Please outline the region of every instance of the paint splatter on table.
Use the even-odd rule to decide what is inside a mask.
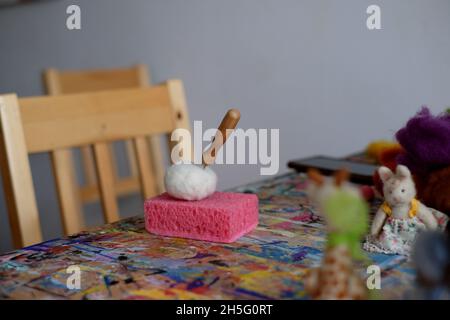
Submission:
[[[260,202],[260,223],[256,230],[232,244],[221,244],[151,235],[144,230],[143,216],[126,219],[119,222],[65,238],[54,239],[0,256],[0,299],[233,299],[306,299],[302,280],[306,272],[320,263],[326,235],[323,222],[306,196],[305,189],[307,183],[304,175],[291,173],[272,179],[238,188],[233,191],[254,193],[258,195]],[[370,258],[383,269],[381,294],[383,298],[404,298],[414,292],[415,273],[404,257],[371,253]],[[67,268],[72,265],[78,265],[81,271],[81,289],[67,289]]]

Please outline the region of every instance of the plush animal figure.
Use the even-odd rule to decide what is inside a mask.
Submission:
[[[348,175],[346,171],[337,171],[333,180],[327,180],[317,171],[311,169],[308,173],[311,182],[309,186],[309,198],[317,204],[319,210],[323,215],[327,224],[328,232],[328,242],[320,268],[310,270],[305,280],[305,290],[314,299],[365,299],[368,297],[366,285],[355,269],[354,260],[364,259],[364,254],[361,248],[361,241],[368,229],[368,207],[358,189],[346,182]]]
[[[409,255],[414,240],[418,231],[424,229],[436,229],[438,225],[437,220],[430,210],[416,199],[416,188],[410,172],[406,166],[398,165],[394,174],[388,167],[380,167],[378,172],[383,183],[383,192],[385,201],[378,210],[374,218],[371,228],[371,237],[364,247],[370,251]]]

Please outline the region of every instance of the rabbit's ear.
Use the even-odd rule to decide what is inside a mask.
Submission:
[[[320,186],[324,184],[325,180],[321,173],[316,169],[309,169],[307,173],[308,176],[310,180],[314,182],[317,186]]]
[[[393,172],[387,167],[383,166],[381,166],[378,170],[379,175],[383,183],[389,179],[393,176]]]
[[[409,169],[406,166],[402,165],[398,165],[396,169],[396,175],[400,177],[410,178],[411,177],[411,173]]]
[[[334,173],[334,182],[337,187],[341,186],[343,182],[348,180],[349,176],[349,174],[348,170],[344,169],[340,169]]]

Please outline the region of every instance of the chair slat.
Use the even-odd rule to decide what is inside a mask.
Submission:
[[[72,150],[68,149],[59,149],[51,152],[53,170],[60,209],[60,213],[64,234],[72,234],[81,231],[84,226],[83,213],[81,201],[77,188],[78,184],[76,180],[76,175]],[[44,78],[47,90],[52,95],[61,94],[60,74],[57,70],[52,69],[47,71]],[[92,170],[92,173],[95,179],[95,170]]]
[[[126,142],[125,140],[125,147],[127,158],[128,163],[130,171],[130,176],[135,178],[135,180],[138,176],[138,172],[136,160],[134,156],[133,147],[133,143],[131,140],[127,140]]]
[[[72,147],[86,145],[97,142],[124,140],[136,136],[157,134],[169,132],[175,128],[171,113],[171,103],[168,91],[165,86],[157,86],[145,89],[130,89],[98,92],[94,93],[55,96],[53,97],[21,98],[21,105],[27,148],[30,153],[48,151],[60,148]]]
[[[60,92],[66,94],[85,92],[92,92],[116,89],[134,88],[139,87],[140,84],[134,68],[116,68],[118,69],[95,70],[67,71],[61,72],[55,71],[59,73],[59,82],[61,90]]]
[[[147,138],[148,140],[150,155],[150,160],[152,171],[153,171],[156,183],[156,190],[159,194],[165,191],[164,182],[164,171],[165,173],[164,162],[162,152],[161,140],[159,135],[152,135]],[[147,87],[151,85],[151,81],[149,73],[147,71],[147,66],[141,64],[136,66],[139,79],[139,83],[141,87]]]
[[[77,184],[74,169],[72,153],[70,149],[59,149],[51,152],[52,164],[60,209],[62,225],[63,225],[64,234],[73,234],[81,231],[85,225],[83,219],[82,210],[80,206],[79,193],[76,188]]]
[[[175,128],[183,128],[188,130],[192,132],[191,128],[188,114],[187,109],[187,105],[185,96],[183,83],[179,80],[167,80],[167,86],[170,93],[169,95],[171,99],[171,107],[172,117],[175,122]],[[189,150],[182,150],[182,157],[184,160],[191,161],[193,160],[193,149]],[[169,153],[171,155],[171,151],[177,142],[175,141],[171,141],[171,133],[167,134]]]
[[[118,181],[116,179],[115,190],[117,195],[128,195],[135,194],[137,190],[141,190],[140,181],[134,177],[126,177]],[[90,185],[80,189],[80,195],[82,199],[86,202],[91,202],[95,201],[99,199],[99,193],[97,185]]]
[[[138,137],[133,139],[134,143],[136,157],[140,175],[139,174],[143,194],[144,198],[148,198],[152,197],[156,195],[155,182],[155,178],[151,169],[151,161],[148,148],[149,148],[147,141],[144,137]]]
[[[103,214],[106,222],[111,223],[119,220],[118,206],[116,196],[114,175],[108,144],[104,142],[100,143],[93,144],[94,155],[94,159],[99,185],[101,202],[103,210]]]
[[[155,177],[156,189],[158,193],[162,193],[165,191],[164,180],[164,176],[165,170],[163,157],[162,152],[162,147],[160,139],[160,136],[156,135],[157,136],[151,136],[147,138],[150,152],[150,164]]]
[[[92,150],[93,149],[89,146],[83,146],[80,148],[81,154],[81,158],[84,171],[84,173],[85,185],[90,186],[95,186],[95,188],[93,188],[97,191],[96,198],[97,200],[98,198],[98,189],[96,183],[97,183],[96,172],[94,164],[94,160]]]

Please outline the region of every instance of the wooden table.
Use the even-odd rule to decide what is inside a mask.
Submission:
[[[320,264],[326,236],[323,222],[309,202],[305,192],[306,180],[303,174],[290,173],[272,179],[238,188],[233,191],[254,193],[258,195],[260,202],[260,221],[257,229],[233,244],[221,244],[183,239],[163,237],[148,234],[144,228],[142,215],[65,238],[54,239],[0,256],[0,298],[5,299],[229,299],[306,299],[302,280],[308,269]],[[381,295],[385,298],[404,298],[414,296],[415,271],[404,257],[370,253],[369,258],[382,269]],[[81,272],[81,289],[67,289],[67,267],[77,265]],[[377,207],[380,203],[374,203],[373,208]],[[360,270],[365,275],[365,268]]]

